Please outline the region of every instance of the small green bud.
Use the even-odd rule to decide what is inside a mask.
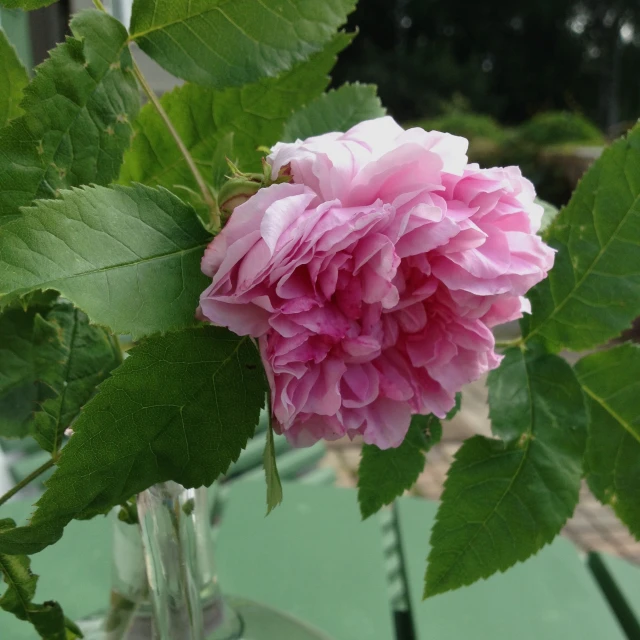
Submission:
[[[120,505],[120,509],[118,513],[118,519],[123,522],[129,524],[138,524],[138,519],[137,506],[133,498],[125,503]]]
[[[245,178],[233,178],[226,182],[221,188],[218,195],[218,201],[220,210],[225,220],[229,217],[235,208],[245,202],[256,193],[262,186],[261,182]]]

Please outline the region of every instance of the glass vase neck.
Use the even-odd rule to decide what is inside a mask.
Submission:
[[[206,489],[186,489],[172,481],[155,485],[138,495],[137,504],[149,589],[149,596],[154,613],[155,639],[160,640],[236,640],[242,637],[242,621],[225,603],[215,576]]]

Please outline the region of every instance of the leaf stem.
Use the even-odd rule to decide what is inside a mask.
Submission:
[[[495,348],[507,348],[515,346],[521,346],[524,342],[522,337],[511,340],[501,341],[495,340]]]
[[[63,387],[60,397],[60,402],[57,413],[55,425],[55,435],[51,454],[53,459],[56,459],[59,453],[60,441],[65,431],[59,427],[62,419],[68,385],[71,369],[74,350],[74,345],[77,334],[77,329],[79,321],[78,316],[78,309],[76,308],[73,313],[73,326],[70,334],[68,357],[65,367]]]
[[[2,496],[0,498],[0,506],[6,502],[23,488],[34,480],[50,468],[55,464],[54,458],[50,458],[50,459],[19,482],[15,486]]]
[[[144,77],[140,69],[133,59],[133,72],[138,82],[146,94],[163,121],[174,140],[185,160],[201,192],[204,201],[210,212],[213,230],[216,231],[220,229],[220,214],[217,205],[194,160],[156,95]]]
[[[106,332],[114,354],[114,357],[117,362],[117,366],[122,365],[124,360],[124,355],[122,347],[119,340],[117,336],[105,330]]]

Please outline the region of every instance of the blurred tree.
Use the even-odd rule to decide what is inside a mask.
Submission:
[[[592,67],[599,80],[599,87],[597,108],[598,120],[607,127],[611,127],[632,116],[633,104],[635,108],[634,118],[640,115],[637,105],[638,95],[638,82],[632,82],[637,73],[638,51],[640,47],[640,4],[637,0],[611,0],[607,3],[600,0],[583,0],[574,6],[574,13],[570,26],[573,31],[578,31],[585,46],[587,57],[592,60]],[[635,87],[635,99],[628,105],[630,96],[624,95]]]
[[[335,83],[359,79],[378,83],[383,100],[398,119],[407,120],[438,115],[457,94],[462,94],[473,110],[488,113],[505,122],[518,122],[544,109],[580,110],[604,127],[637,117],[640,113],[640,83],[636,72],[640,57],[640,4],[639,0],[514,0],[490,0],[480,3],[463,0],[361,0],[349,24],[360,29],[360,34],[350,49],[343,54],[334,75]]]

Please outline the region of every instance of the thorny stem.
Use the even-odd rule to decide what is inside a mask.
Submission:
[[[212,226],[214,230],[219,230],[220,226],[220,216],[217,205],[194,160],[156,95],[147,82],[135,61],[133,61],[133,72],[138,82],[147,95],[149,99],[160,116],[177,145],[198,185],[204,201],[210,211]]]
[[[194,160],[156,95],[146,80],[140,69],[132,57],[134,75],[137,81],[146,94],[161,118],[173,138],[196,182],[201,193],[203,199],[210,213],[212,227],[214,231],[219,231],[221,223],[219,210],[210,190],[203,178]],[[101,11],[106,13],[106,10],[101,0],[93,0],[96,7]]]
[[[0,498],[0,506],[6,502],[23,488],[50,468],[55,464],[55,459],[52,457],[46,462],[18,483]]]

